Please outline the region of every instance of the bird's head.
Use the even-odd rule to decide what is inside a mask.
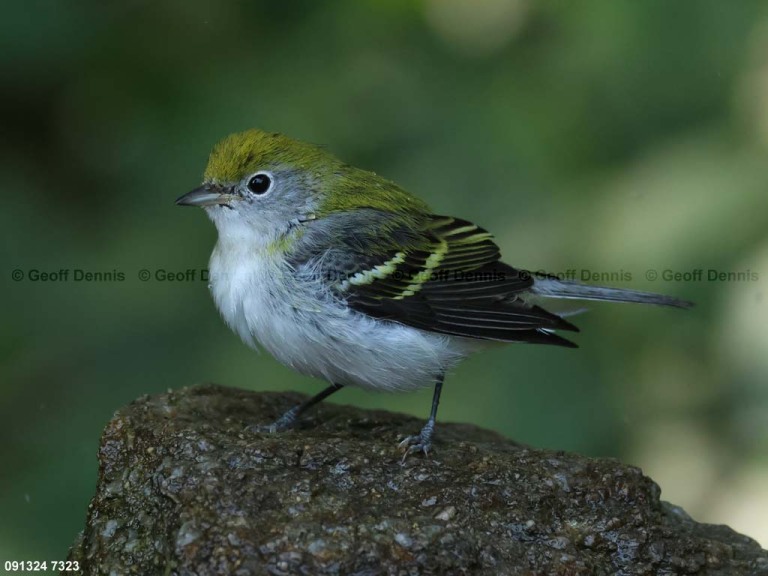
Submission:
[[[217,227],[220,236],[254,237],[266,243],[276,240],[295,226],[334,213],[370,208],[404,214],[426,211],[426,205],[391,182],[375,174],[349,166],[322,148],[277,134],[253,129],[230,135],[218,143],[211,152],[202,185],[177,200],[178,205],[203,207]]]

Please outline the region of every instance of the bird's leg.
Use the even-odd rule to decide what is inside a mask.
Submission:
[[[313,406],[339,390],[344,386],[337,384],[332,384],[317,394],[302,403],[295,406],[290,409],[274,422],[268,425],[259,425],[251,427],[252,431],[261,432],[269,432],[273,433],[283,431],[292,427],[303,413]]]
[[[444,374],[441,374],[436,381],[433,396],[431,411],[429,418],[419,434],[406,437],[398,446],[404,451],[403,463],[410,454],[421,452],[427,455],[432,445],[432,439],[434,432],[437,412],[444,378]]]

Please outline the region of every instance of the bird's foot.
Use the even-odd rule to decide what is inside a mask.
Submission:
[[[416,454],[421,452],[427,457],[432,447],[432,439],[434,432],[434,421],[428,421],[421,431],[418,435],[410,435],[405,438],[399,443],[398,448],[404,452],[402,463],[405,462],[409,455]]]
[[[279,433],[292,428],[297,422],[299,413],[298,406],[297,406],[285,412],[280,418],[270,424],[255,425],[251,425],[246,428],[247,432],[262,433]]]

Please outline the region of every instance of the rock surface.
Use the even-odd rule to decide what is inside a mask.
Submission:
[[[99,455],[100,467],[97,491],[89,508],[86,526],[69,555],[80,562],[83,574],[261,574],[354,575],[479,574],[505,575],[768,574],[768,554],[753,541],[724,526],[697,524],[680,509],[659,501],[660,488],[636,468],[613,461],[523,447],[490,432],[466,425],[440,424],[434,452],[428,459],[415,456],[402,465],[395,445],[399,435],[418,432],[422,422],[404,415],[326,404],[319,406],[297,430],[275,435],[244,432],[247,424],[269,422],[303,397],[296,394],[265,394],[207,385],[140,399],[117,412],[103,433]]]

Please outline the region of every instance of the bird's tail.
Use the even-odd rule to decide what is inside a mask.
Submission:
[[[634,290],[594,286],[550,278],[537,278],[530,290],[541,297],[553,298],[588,300],[651,304],[655,305],[682,308],[689,308],[693,306],[692,302],[669,296]]]

